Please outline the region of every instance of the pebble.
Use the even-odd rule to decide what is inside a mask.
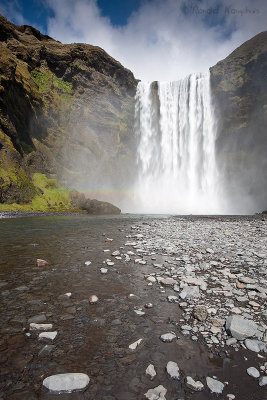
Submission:
[[[57,394],[64,393],[71,393],[71,392],[85,389],[88,385],[90,381],[88,375],[81,373],[65,373],[63,374],[52,375],[44,379],[43,384],[49,391],[59,393]]]
[[[167,389],[166,389],[161,385],[158,386],[153,389],[149,389],[145,394],[145,397],[149,400],[166,400],[166,398],[165,396],[167,392]]]
[[[49,263],[45,260],[41,259],[37,259],[36,262],[37,266],[40,267],[49,265]]]
[[[174,361],[170,361],[167,363],[166,370],[171,379],[179,380],[180,376],[179,368],[177,364],[178,363],[172,362]]]
[[[107,274],[108,270],[109,269],[103,268],[100,269],[101,274]]]
[[[199,381],[195,381],[192,377],[188,376],[186,378],[186,386],[191,389],[195,391],[202,391],[204,389],[204,385]]]
[[[153,379],[156,375],[156,373],[155,368],[153,364],[151,364],[147,367],[146,372],[146,374],[150,376],[151,380],[153,380]]]
[[[205,306],[201,305],[198,305],[194,307],[193,314],[194,318],[202,322],[205,321],[208,315],[207,308]]]
[[[175,340],[176,338],[176,334],[175,334],[172,332],[164,334],[163,333],[160,337],[160,339],[164,342],[169,343]]]
[[[244,343],[248,350],[250,350],[257,353],[264,349],[265,347],[264,343],[258,340],[246,339],[244,342]]]
[[[53,341],[56,337],[58,333],[57,331],[52,331],[54,332],[43,332],[39,334],[39,339],[46,339],[51,340]]]
[[[265,386],[267,385],[267,376],[262,376],[259,380],[259,386],[262,386],[260,387]]]
[[[30,323],[30,330],[40,330],[47,331],[51,329],[52,329],[53,325],[51,324],[44,324]]]
[[[216,393],[218,394],[222,393],[224,388],[224,384],[221,382],[217,380],[210,377],[206,377],[206,379],[207,385],[212,393]]]
[[[254,378],[259,378],[260,376],[260,374],[258,370],[254,367],[250,367],[248,368],[247,369],[247,374]]]
[[[146,308],[148,308],[148,309],[153,307],[153,304],[151,303],[147,303],[143,306]]]
[[[129,345],[129,349],[134,350],[142,343],[143,339],[141,339],[143,338],[139,339],[133,343]]]
[[[91,261],[86,261],[85,264],[87,266],[91,265]]]
[[[168,302],[173,303],[178,302],[178,300],[179,300],[177,296],[168,296],[167,298]]]
[[[145,312],[144,312],[140,310],[134,310],[134,311],[138,316],[142,316],[145,315]]]
[[[98,301],[99,300],[97,296],[95,295],[91,295],[89,298],[89,303],[92,304],[96,304]]]

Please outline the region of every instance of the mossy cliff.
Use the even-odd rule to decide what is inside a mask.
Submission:
[[[233,202],[240,203],[244,200],[249,198],[254,205],[254,211],[260,211],[266,208],[267,202],[267,159],[266,155],[267,141],[267,32],[262,32],[239,47],[225,59],[219,62],[210,69],[212,94],[218,119],[217,156],[220,170],[224,173],[226,187]]]
[[[68,44],[64,45],[41,33],[31,26],[16,26],[0,15],[0,203],[28,204],[31,208],[33,199],[40,195],[40,189],[34,177],[36,173],[52,176],[66,186],[86,187],[88,180],[91,184],[108,182],[115,186],[129,179],[132,172],[134,140],[133,136],[134,98],[137,82],[132,73],[111,57],[101,48],[85,44]],[[40,209],[47,209],[48,202],[40,203]]]

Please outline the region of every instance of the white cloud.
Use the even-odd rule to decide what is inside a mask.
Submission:
[[[153,0],[143,3],[139,9],[130,16],[127,25],[121,27],[113,26],[108,18],[102,16],[97,4],[96,0],[46,0],[47,5],[54,11],[54,17],[48,20],[48,34],[64,43],[79,42],[84,42],[102,47],[104,49],[126,67],[132,70],[137,78],[144,80],[176,80],[193,72],[207,71],[209,67],[225,57],[238,46],[256,34],[266,29],[267,3],[263,0],[235,0],[234,4],[227,1],[217,3],[211,0],[185,2],[181,0]],[[210,9],[214,14],[218,10],[217,18],[221,20],[220,24],[208,24],[209,18],[207,14]],[[182,6],[187,6],[187,13],[182,12]],[[219,3],[220,8],[216,8]],[[253,14],[253,10],[258,10]]]

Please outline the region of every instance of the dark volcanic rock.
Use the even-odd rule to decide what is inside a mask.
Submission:
[[[224,59],[210,69],[212,95],[215,102],[216,112],[219,119],[217,146],[218,159],[220,170],[224,172],[228,190],[228,194],[236,203],[240,197],[252,197],[255,206],[254,211],[261,211],[266,208],[267,186],[267,177],[266,173],[267,165],[266,153],[267,141],[266,127],[267,121],[267,32],[262,32],[243,44]]]

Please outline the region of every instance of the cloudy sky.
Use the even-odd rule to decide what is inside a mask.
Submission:
[[[32,25],[63,43],[84,42],[102,47],[125,66],[133,71],[136,77],[143,80],[176,80],[194,72],[205,72],[210,67],[225,57],[237,47],[258,33],[267,29],[267,0],[189,0],[48,0],[0,0],[0,12],[15,23]]]

